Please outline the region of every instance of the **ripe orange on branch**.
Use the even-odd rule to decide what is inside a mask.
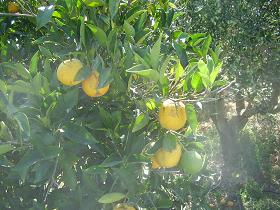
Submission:
[[[88,96],[93,97],[99,97],[107,93],[109,89],[109,84],[101,88],[98,88],[99,82],[99,73],[96,71],[94,71],[87,79],[82,82],[82,88],[83,90]]]
[[[177,130],[181,129],[185,125],[187,118],[185,107],[185,105],[181,102],[175,102],[169,99],[164,101],[159,111],[159,121],[162,127],[168,130]]]
[[[20,7],[19,6],[16,2],[8,2],[8,12],[11,13],[15,13],[19,12]]]
[[[60,82],[64,85],[69,86],[73,86],[78,84],[82,81],[76,81],[75,79],[80,70],[82,69],[83,65],[81,61],[77,59],[69,59],[71,60],[66,60],[61,63],[58,67],[57,72],[57,77]]]
[[[154,155],[152,159],[152,168],[161,168],[159,167],[168,168],[176,167],[180,160],[182,152],[182,148],[181,144],[177,143],[175,148],[171,150],[167,150],[163,148],[160,148]]]
[[[116,204],[118,205],[114,206],[113,210],[136,210],[134,207],[128,204],[123,203],[119,203],[121,204]]]

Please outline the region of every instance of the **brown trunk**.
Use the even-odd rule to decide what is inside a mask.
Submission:
[[[239,115],[233,116],[228,120],[227,114],[226,107],[224,99],[219,99],[212,108],[212,119],[215,125],[219,135],[223,158],[224,163],[223,172],[223,184],[227,191],[232,191],[239,190],[241,186],[246,182],[244,174],[240,174],[245,170],[249,176],[253,178],[257,181],[262,180],[262,173],[258,164],[256,157],[254,145],[250,142],[250,137],[241,133],[249,118],[243,118]]]

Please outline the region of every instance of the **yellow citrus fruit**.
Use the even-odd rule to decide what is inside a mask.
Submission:
[[[159,111],[159,121],[162,127],[167,129],[170,130],[177,130],[181,129],[185,125],[187,118],[186,114],[185,105],[181,102],[175,102],[169,99],[164,101]]]
[[[98,97],[103,95],[107,93],[109,89],[109,83],[107,86],[100,88],[96,88],[98,87],[99,79],[99,73],[96,71],[94,71],[87,79],[82,82],[82,86],[83,90],[88,96],[93,97]]]
[[[114,206],[113,210],[136,210],[134,207],[128,204],[123,203],[119,203],[121,204],[116,204],[118,205]]]
[[[80,60],[76,59],[72,59],[70,60],[66,60],[61,63],[58,67],[57,72],[57,77],[59,81],[63,84],[67,86],[73,86],[80,83],[82,81],[75,81],[75,78],[80,70],[82,69],[83,65]]]
[[[156,169],[160,168],[160,166],[155,157],[154,155],[151,160],[152,162],[152,169]]]
[[[154,157],[156,161],[160,167],[169,168],[171,168],[177,166],[177,165],[180,160],[182,152],[182,146],[178,143],[176,143],[176,147],[172,150],[165,150],[164,148],[160,148],[155,154]]]
[[[8,12],[11,13],[17,13],[19,10],[19,5],[15,2],[8,2]]]
[[[195,151],[185,151],[182,156],[180,163],[180,167],[184,170],[185,173],[189,173],[193,175],[199,172],[203,167],[203,160],[200,154]]]

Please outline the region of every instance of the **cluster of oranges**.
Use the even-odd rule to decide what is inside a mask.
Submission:
[[[201,170],[203,166],[203,160],[200,154],[195,151],[190,151],[186,150],[182,151],[183,149],[181,144],[177,141],[174,149],[170,151],[163,148],[161,148],[153,155],[152,160],[152,169],[165,168],[171,168],[176,166],[179,164],[181,169],[183,169],[186,173],[195,174]],[[168,130],[176,131],[183,128],[187,120],[187,116],[185,106],[183,102],[175,102],[169,99],[168,99],[162,103],[159,113],[159,121],[162,127]]]
[[[183,147],[180,142],[176,138],[176,146],[172,150],[168,150],[163,147],[159,148],[156,152],[151,158],[152,162],[152,169],[167,168],[171,168],[176,166],[179,164],[182,169],[186,172],[192,174],[196,174],[202,169],[203,165],[203,161],[201,156],[195,151],[183,151]],[[94,71],[85,79],[81,81],[76,79],[78,73],[82,70],[83,66],[82,62],[77,59],[64,60],[58,67],[57,72],[57,77],[59,81],[63,84],[67,86],[73,86],[82,83],[82,88],[85,93],[86,94],[91,97],[98,97],[103,95],[107,93],[109,89],[109,84],[103,87],[99,88],[99,75],[98,71]],[[159,111],[159,122],[162,128],[173,131],[181,130],[185,125],[187,121],[187,115],[184,103],[182,102],[176,102],[170,99],[166,99],[162,104]],[[135,208],[127,204],[118,204],[113,210],[119,210],[123,209],[128,210],[135,210]]]
[[[102,96],[108,92],[109,88],[109,84],[103,87],[99,88],[98,89],[99,81],[99,74],[97,71],[93,71],[89,76],[89,77],[82,81],[80,80],[76,80],[78,73],[82,70],[83,66],[82,62],[80,60],[76,59],[72,59],[70,60],[66,60],[61,63],[58,67],[57,72],[57,77],[60,82],[64,85],[69,86],[73,86],[82,83],[82,88],[83,90],[88,96],[93,97],[98,97]]]

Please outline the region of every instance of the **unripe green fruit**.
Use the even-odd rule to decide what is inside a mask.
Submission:
[[[182,156],[180,162],[180,166],[186,174],[187,173],[191,174],[193,175],[199,172],[203,167],[203,160],[200,154],[195,151],[185,151]]]

